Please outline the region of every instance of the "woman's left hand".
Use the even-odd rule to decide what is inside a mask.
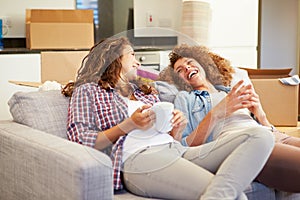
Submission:
[[[181,141],[182,133],[185,128],[187,124],[187,120],[184,114],[180,111],[176,109],[173,112],[172,125],[173,127],[171,131],[170,130],[170,134],[175,140],[180,141]]]
[[[250,101],[252,106],[248,108],[250,112],[254,114],[254,115],[257,119],[262,125],[269,126],[270,124],[265,113],[263,109],[260,101],[259,96],[255,91],[253,87],[254,86],[250,86],[252,87],[245,92],[252,95],[251,96]]]
[[[251,88],[246,91],[247,94],[251,94],[250,103],[251,101],[251,107],[248,108],[250,112],[252,112],[254,114],[259,114],[260,111],[261,113],[261,106],[258,94],[254,91],[253,86],[251,86]]]

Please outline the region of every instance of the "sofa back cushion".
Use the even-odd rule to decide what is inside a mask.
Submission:
[[[51,90],[49,91],[20,92],[15,93],[9,100],[8,103],[12,117],[15,122],[23,124],[42,131],[64,138],[67,138],[66,131],[69,98],[62,95],[59,90]]]

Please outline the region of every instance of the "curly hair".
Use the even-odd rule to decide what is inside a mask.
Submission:
[[[211,52],[209,52],[209,54],[216,65],[223,78],[222,77],[223,85],[226,86],[230,86],[233,77],[232,76],[232,75],[235,71],[233,67],[231,65],[230,61],[226,59],[215,53]]]
[[[182,45],[175,47],[169,55],[170,65],[161,72],[159,76],[158,80],[167,82],[176,86],[180,90],[190,91],[192,90],[191,86],[184,81],[179,75],[175,73],[173,69],[175,64],[178,59],[185,57],[194,58],[203,68],[205,70],[206,76],[211,83],[215,85],[220,84],[226,86],[230,86],[233,77],[232,75],[235,71],[231,65],[230,61],[224,58],[217,54],[210,51],[207,47],[201,46],[189,46],[183,43]]]
[[[122,77],[121,72],[122,67],[121,60],[125,47],[129,45],[132,46],[128,38],[124,37],[114,38],[113,37],[102,40],[96,44],[90,49],[89,53],[85,56],[77,73],[77,76],[75,82],[71,82],[66,85],[62,90],[62,94],[66,96],[71,96],[75,88],[83,84],[93,82],[98,84],[102,88],[108,90],[112,87],[120,90],[123,95],[129,95],[130,92],[132,92],[132,88],[127,80]],[[142,84],[137,81],[136,83],[140,86],[141,90],[147,94],[149,94],[149,87]]]
[[[184,57],[191,58],[195,59],[201,66],[204,70],[206,74],[207,79],[214,85],[218,85],[223,83],[223,77],[214,61],[211,57],[209,53],[209,49],[207,47],[203,46],[190,46],[186,44],[181,44],[183,45],[176,46],[169,55],[170,62],[170,66],[174,69],[174,65],[178,59],[180,59]]]

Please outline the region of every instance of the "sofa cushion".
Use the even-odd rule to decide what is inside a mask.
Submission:
[[[10,110],[12,116],[14,121],[31,127],[51,134],[56,135],[63,138],[67,138],[66,131],[69,98],[62,95],[59,90],[53,90],[49,91],[45,91],[23,92],[17,92],[9,99],[8,103]]]
[[[156,81],[152,83],[158,92],[159,96],[159,97],[161,101],[165,101],[169,102],[174,103],[175,98],[177,94],[179,91],[176,87],[176,86],[167,82],[163,81]]]

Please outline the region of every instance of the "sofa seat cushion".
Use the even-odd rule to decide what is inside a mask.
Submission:
[[[20,92],[16,92],[9,100],[8,103],[13,120],[18,123],[23,124],[36,129],[67,139],[66,130],[69,98],[62,95],[59,90],[51,90],[49,91]]]

